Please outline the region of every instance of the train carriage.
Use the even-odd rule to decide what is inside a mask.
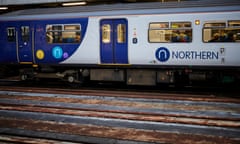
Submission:
[[[240,44],[240,2],[237,0],[222,0],[208,2],[204,0],[194,2],[145,3],[104,5],[82,7],[37,9],[24,10],[5,14],[0,16],[0,28],[1,32],[0,43],[0,64],[8,66],[14,66],[19,69],[22,80],[47,77],[52,78],[59,78],[70,82],[81,83],[85,80],[122,82],[131,85],[155,85],[159,83],[173,83],[184,82],[188,83],[196,80],[220,82],[235,81],[239,79],[240,65]]]

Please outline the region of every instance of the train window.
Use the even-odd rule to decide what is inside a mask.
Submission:
[[[79,43],[81,38],[80,33],[80,29],[81,31],[80,25],[64,25],[64,31],[62,33],[62,37],[63,43]]]
[[[233,21],[229,21],[228,24],[229,28],[228,26],[228,32],[230,35],[231,36],[232,34],[233,38],[232,36],[233,40],[231,41],[236,42],[240,42],[240,20],[237,20]]]
[[[203,33],[203,42],[240,42],[240,20],[238,21],[229,21],[227,25],[226,24],[225,22],[215,23],[217,22],[212,23],[208,23],[204,24]]]
[[[46,28],[46,34],[47,42],[50,43],[80,43],[81,39],[81,25],[79,24],[68,24],[64,25],[60,24],[56,24],[54,25],[47,25]]]
[[[172,34],[171,30],[169,30],[161,29],[163,30],[159,29],[160,30],[154,29],[156,30],[149,30],[149,42],[153,42],[151,43],[158,42],[163,42],[161,43],[166,42],[170,42],[171,38],[171,32]]]
[[[24,42],[28,42],[30,38],[30,31],[29,26],[22,26],[21,29],[21,33],[22,39]]]
[[[62,43],[62,34],[63,28],[62,30],[62,25],[47,25],[46,27],[47,31],[46,29],[47,33],[46,31],[47,42],[50,43]]]
[[[214,22],[212,23],[205,23],[204,25],[205,29],[207,27],[225,27],[226,25],[226,23],[224,22]]]
[[[51,25],[53,26],[49,25],[49,28],[53,30],[51,31],[62,31],[63,29],[62,30],[62,25]]]
[[[117,42],[120,43],[125,43],[126,39],[126,25],[124,24],[118,24],[117,29]]]
[[[7,38],[9,42],[15,42],[16,40],[16,32],[14,27],[11,27],[7,28]]]
[[[151,43],[158,42],[170,42],[171,32],[171,30],[168,30],[169,26],[169,23],[167,22],[159,22],[157,23],[150,23],[149,28],[149,33],[148,31],[149,38],[149,42],[153,42]]]
[[[191,42],[192,40],[192,31],[191,22],[171,22],[170,29],[169,27],[169,23],[167,22],[161,22],[157,23],[151,23],[149,26],[149,42],[159,42],[163,43],[165,42],[169,43],[176,42]]]
[[[172,34],[171,41],[174,42],[191,42],[192,40],[192,27],[191,22],[172,22],[171,24]]]
[[[240,20],[236,21],[229,21],[228,24],[229,27],[240,27]]]
[[[164,28],[168,28],[169,27],[169,23],[167,22],[161,22],[157,23],[151,23],[150,25],[150,29],[155,29]]]
[[[191,28],[191,22],[172,22],[171,24],[171,28],[175,29],[176,27],[176,29],[183,28]]]
[[[102,27],[102,42],[105,43],[110,43],[111,39],[111,26],[108,24],[104,24]]]

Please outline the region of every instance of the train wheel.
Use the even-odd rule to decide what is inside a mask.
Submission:
[[[26,74],[22,74],[21,76],[20,74],[20,78],[22,81],[26,81],[28,79],[28,75]]]
[[[70,76],[72,75],[68,76],[68,78],[67,78],[69,83],[73,83],[75,80],[74,76]]]

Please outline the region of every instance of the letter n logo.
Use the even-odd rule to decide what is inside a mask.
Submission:
[[[161,47],[157,49],[155,55],[158,61],[159,60],[161,62],[166,62],[170,57],[170,53],[168,49],[164,47]]]

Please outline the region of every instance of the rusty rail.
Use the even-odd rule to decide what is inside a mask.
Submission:
[[[182,144],[193,143],[231,143],[235,144],[240,143],[240,104],[239,99],[210,96],[183,95],[148,93],[125,92],[97,91],[86,91],[82,90],[66,91],[58,89],[53,90],[47,89],[34,89],[28,90],[6,89],[0,88],[0,135],[16,135],[26,137],[33,137],[43,139],[62,141],[90,143],[141,143],[145,144],[152,143],[178,143]]]
[[[0,135],[0,143],[17,143],[34,144],[38,143],[39,144],[82,144],[80,143],[74,143],[66,141],[63,141],[51,140],[40,138],[42,139],[38,138],[26,137],[21,136],[23,137],[8,135]]]

